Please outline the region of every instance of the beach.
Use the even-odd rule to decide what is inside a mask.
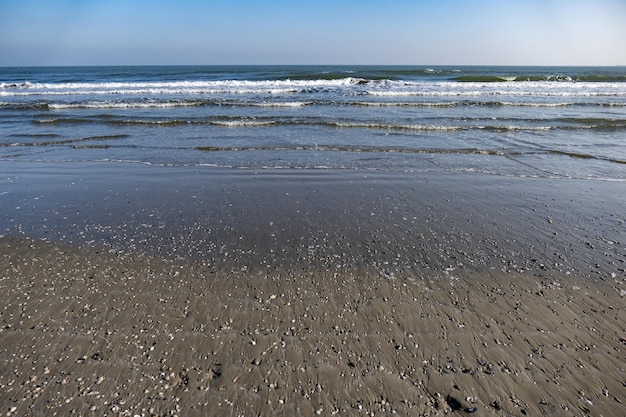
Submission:
[[[238,172],[210,169],[109,164],[29,166],[4,162],[4,191],[12,197],[1,199],[5,235],[0,240],[2,285],[0,402],[4,415],[233,415],[430,415],[463,414],[515,416],[538,415],[619,415],[626,409],[624,307],[626,292],[621,183],[464,175],[286,171]]]
[[[107,66],[99,67],[0,67],[0,344],[0,415],[5,416],[412,416],[473,415],[514,416],[626,416],[626,336],[624,306],[626,294],[626,145],[626,86],[623,67],[382,66]]]

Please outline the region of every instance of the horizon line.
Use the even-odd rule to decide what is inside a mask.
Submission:
[[[543,67],[547,68],[551,67],[574,68],[594,68],[609,67],[613,68],[626,67],[626,64],[596,65],[551,64],[365,64],[361,63],[345,64],[285,64],[256,64],[252,63],[246,64],[175,64],[51,64],[43,64],[25,65],[21,64],[9,65],[0,65],[0,68],[41,68],[86,67],[254,67],[334,67],[427,67],[517,67],[532,67],[539,68]]]

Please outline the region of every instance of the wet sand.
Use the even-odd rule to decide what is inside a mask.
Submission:
[[[130,167],[121,173],[102,164],[102,171],[68,170],[43,165],[49,172],[8,169],[0,202],[4,235],[0,240],[0,287],[3,297],[0,313],[0,411],[4,415],[178,415],[182,416],[365,415],[425,415],[464,414],[514,416],[541,415],[620,415],[626,413],[625,245],[622,240],[624,185],[597,182],[501,178],[488,176],[350,173],[267,173],[259,174],[187,170],[173,173],[166,168]]]
[[[3,163],[5,175],[0,202],[0,233],[22,235],[84,246],[98,246],[131,253],[148,253],[166,259],[212,266],[220,270],[263,269],[269,268],[310,270],[373,268],[387,274],[416,269],[439,270],[451,267],[478,271],[489,268],[520,272],[537,268],[605,279],[615,272],[624,275],[626,252],[624,240],[626,185],[622,182],[503,177],[477,174],[413,173],[391,173],[350,170],[285,170],[251,171],[113,164]]]

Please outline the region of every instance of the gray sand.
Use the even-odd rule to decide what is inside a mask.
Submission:
[[[36,171],[7,163],[0,203],[0,289],[4,295],[0,311],[0,412],[4,415],[217,415],[442,415],[450,413],[511,416],[546,415],[621,415],[626,413],[626,334],[624,313],[626,245],[623,238],[625,189],[622,183],[462,175],[273,171],[261,173],[135,166],[64,167],[45,163]]]
[[[456,270],[433,274],[427,279],[362,273],[217,273],[213,270],[162,263],[148,257],[102,253],[36,241],[4,238],[0,240],[3,304],[0,319],[0,402],[5,415],[178,415],[182,416],[419,415],[443,415],[453,411],[502,416],[553,415],[621,415],[626,413],[625,299],[626,285],[623,279],[596,283],[548,273],[486,273],[479,275],[457,274]]]

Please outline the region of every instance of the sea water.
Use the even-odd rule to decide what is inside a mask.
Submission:
[[[101,162],[253,170],[291,169],[308,170],[332,169],[395,172],[468,172],[513,177],[562,178],[626,181],[626,67],[495,67],[329,66],[157,66],[153,67],[106,67],[0,68],[0,170],[2,161],[30,163],[97,164]]]

